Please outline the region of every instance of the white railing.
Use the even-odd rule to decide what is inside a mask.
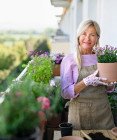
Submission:
[[[27,71],[27,69],[29,65],[29,64],[25,67],[25,68],[15,80],[12,80],[15,82],[20,81],[20,80],[24,75]],[[10,87],[9,87],[5,90],[7,91],[1,92],[0,93],[0,98],[2,96],[3,97],[5,93],[9,93],[10,91]],[[27,63],[31,63],[34,61],[32,60]]]

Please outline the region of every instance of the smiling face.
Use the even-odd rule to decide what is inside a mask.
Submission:
[[[92,50],[94,46],[98,39],[98,38],[95,27],[91,25],[92,26],[90,26],[82,33],[81,34],[79,38],[79,45],[81,53],[82,54],[92,54]]]

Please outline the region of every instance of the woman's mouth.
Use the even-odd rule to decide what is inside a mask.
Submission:
[[[89,42],[84,42],[84,44],[88,45],[92,44]]]

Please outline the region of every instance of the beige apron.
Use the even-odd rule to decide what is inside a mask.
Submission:
[[[112,114],[106,91],[104,86],[100,85],[95,87],[91,86],[86,87],[83,91],[81,91],[78,97],[73,99],[69,102],[69,109],[68,122],[72,123],[75,130],[76,129],[112,129],[110,128],[114,127],[114,123]],[[91,66],[83,67],[79,73],[79,77],[77,82],[81,81],[84,78],[88,76],[94,72],[97,68],[97,65],[93,65]]]

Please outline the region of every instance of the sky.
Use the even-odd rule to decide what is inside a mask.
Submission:
[[[50,27],[54,28],[58,28],[58,21],[59,19],[55,16],[57,15],[61,15],[62,13],[62,8],[60,7],[55,7],[52,5],[51,4],[50,0],[0,0],[0,30],[37,30],[41,31],[45,29],[46,28]]]

